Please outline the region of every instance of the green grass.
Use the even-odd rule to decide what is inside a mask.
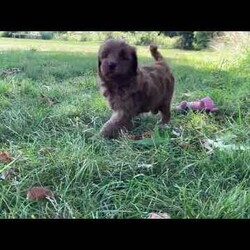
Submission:
[[[149,212],[166,212],[173,218],[249,218],[250,210],[250,150],[223,150],[216,149],[209,155],[200,142],[206,138],[213,139],[221,136],[226,142],[244,146],[250,146],[250,115],[249,111],[250,99],[250,75],[249,70],[250,56],[236,58],[231,51],[214,52],[202,51],[161,50],[168,60],[176,77],[176,86],[171,124],[164,131],[158,130],[156,124],[158,117],[153,115],[143,116],[135,119],[135,127],[132,133],[141,133],[153,128],[153,137],[137,141],[122,138],[111,141],[101,138],[99,130],[111,113],[104,99],[100,94],[96,80],[96,55],[99,45],[94,43],[8,39],[0,38],[0,71],[12,67],[21,69],[20,73],[7,76],[0,74],[0,150],[8,151],[14,160],[10,163],[0,163],[0,175],[5,169],[17,169],[16,179],[11,178],[0,181],[0,218],[146,218]],[[183,99],[194,100],[205,96],[211,96],[219,108],[218,114],[189,113],[185,115],[175,111],[174,106]],[[26,190],[34,186],[48,186],[55,194],[55,198],[38,202],[26,200]],[[138,47],[139,62],[144,63],[152,61],[147,48]],[[49,105],[40,98],[41,93],[55,101],[55,105]],[[40,149],[52,146],[55,150],[43,155]]]

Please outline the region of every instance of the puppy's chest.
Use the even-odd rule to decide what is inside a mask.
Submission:
[[[114,110],[126,110],[129,112],[133,110],[136,110],[141,108],[139,107],[142,101],[143,97],[141,94],[142,93],[134,92],[130,92],[126,90],[120,89],[115,91],[113,90],[107,97],[107,99],[109,103],[111,108]]]

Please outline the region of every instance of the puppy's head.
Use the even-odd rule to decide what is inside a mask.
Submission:
[[[112,39],[108,39],[100,48],[98,54],[98,72],[100,77],[106,80],[126,80],[136,75],[137,71],[137,57],[136,53],[135,48],[125,43],[124,41]]]

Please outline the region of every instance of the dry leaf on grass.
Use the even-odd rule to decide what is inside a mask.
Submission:
[[[151,138],[152,136],[152,134],[149,130],[147,133],[146,131],[143,135],[142,133],[142,138]]]
[[[46,154],[51,153],[56,151],[56,148],[50,147],[44,147],[40,149],[39,152],[41,154]]]
[[[50,86],[46,85],[42,85],[42,87],[47,89],[48,92],[50,90]]]
[[[45,94],[40,94],[40,99],[44,102],[50,105],[51,106],[55,104],[55,101],[54,101],[50,98],[44,95]]]
[[[34,187],[30,188],[27,192],[27,199],[30,200],[39,200],[43,199],[47,197],[53,197],[54,195],[48,188],[42,187]]]
[[[146,138],[151,138],[152,136],[151,132],[146,132],[141,135],[132,135],[124,134],[124,135],[123,137],[128,139],[135,140],[140,140]]]
[[[49,98],[48,97],[47,101],[50,106],[51,106],[55,104],[54,101],[53,101]]]
[[[181,134],[179,131],[173,130],[172,129],[172,134],[178,137],[182,135]]]
[[[16,175],[17,174],[17,170],[15,169],[9,169],[5,171],[0,175],[0,179],[4,180],[7,179],[13,179]]]
[[[6,151],[0,151],[0,162],[10,162],[12,159]]]
[[[135,135],[132,135],[124,134],[123,137],[128,139],[135,140],[139,137]]]
[[[185,149],[192,148],[195,147],[189,143],[185,142],[179,142],[178,145],[183,148]]]
[[[148,219],[171,219],[171,217],[166,213],[150,213],[148,217]]]
[[[213,150],[213,148],[207,140],[205,140],[201,143],[204,148],[208,150],[208,153],[211,153]]]
[[[214,148],[218,148],[220,150],[241,150],[245,151],[246,150],[250,150],[250,146],[246,145],[238,144],[233,144],[231,143],[229,144],[221,138],[217,138],[216,140],[206,139],[201,142],[202,146],[208,150],[208,153],[210,153],[212,152]]]
[[[2,74],[6,75],[10,75],[18,73],[21,71],[19,68],[9,68],[11,69],[7,69],[2,72]]]

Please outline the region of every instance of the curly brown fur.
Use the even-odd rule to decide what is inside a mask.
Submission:
[[[113,112],[113,114],[110,119],[106,122],[101,130],[101,134],[107,138],[113,138],[117,137],[122,129],[132,129],[132,118],[144,112],[152,112],[154,115],[161,111],[161,119],[160,124],[167,124],[170,120],[170,107],[174,89],[175,80],[168,65],[159,52],[157,46],[153,45],[150,46],[150,50],[151,54],[155,60],[154,64],[150,66],[138,67],[137,57],[135,48],[120,40],[111,39],[107,41],[100,47],[98,55],[98,72],[100,87],[101,91],[106,98]]]

